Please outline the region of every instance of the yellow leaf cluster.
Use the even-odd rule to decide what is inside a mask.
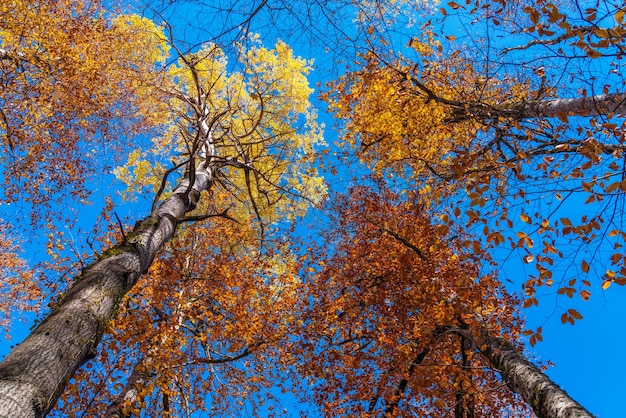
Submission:
[[[166,158],[175,163],[185,160],[191,153],[199,165],[206,156],[199,155],[190,143],[197,137],[198,123],[194,122],[200,110],[207,124],[212,126],[212,137],[209,145],[216,170],[230,196],[222,204],[233,207],[235,212],[272,221],[281,216],[293,217],[302,214],[310,202],[319,202],[325,194],[325,186],[311,163],[316,148],[323,145],[322,128],[316,121],[317,116],[309,99],[313,91],[308,84],[307,75],[311,69],[311,62],[295,56],[287,45],[279,41],[273,49],[263,47],[255,36],[251,38],[249,47],[240,46],[238,65],[242,71],[235,71],[222,50],[215,45],[207,45],[192,54],[179,58],[177,64],[168,68],[171,113],[164,120],[162,134],[153,139],[151,149],[133,152],[125,166],[116,170],[116,175],[134,191],[138,185],[159,184],[164,167],[153,162]],[[203,102],[202,107],[194,108],[193,101]],[[137,157],[142,154],[145,161]]]
[[[331,92],[324,95],[338,118],[346,119],[345,142],[357,149],[360,157],[378,173],[391,172],[413,178],[421,185],[430,187],[428,195],[433,202],[459,189],[458,185],[446,187],[446,182],[441,180],[461,179],[469,172],[480,171],[482,167],[492,167],[497,164],[497,156],[490,148],[484,149],[481,137],[490,129],[488,121],[483,121],[480,117],[490,118],[487,112],[480,116],[483,110],[509,100],[523,100],[528,94],[528,86],[504,80],[488,79],[465,58],[463,49],[444,56],[436,42],[430,42],[426,33],[425,40],[413,39],[409,45],[418,55],[418,60],[398,59],[388,63],[373,54],[364,56],[363,70],[350,73],[332,85]]]
[[[165,171],[162,165],[158,162],[149,162],[139,149],[135,149],[129,154],[128,159],[125,165],[117,167],[113,172],[117,179],[125,183],[128,187],[124,193],[125,200],[136,200],[138,196],[146,189],[150,192],[155,193],[159,189],[161,177]]]

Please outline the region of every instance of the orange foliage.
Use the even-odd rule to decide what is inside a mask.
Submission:
[[[41,297],[41,292],[39,288],[35,283],[32,271],[21,256],[21,248],[12,237],[10,225],[0,219],[0,292],[3,296],[0,299],[0,327],[7,331],[6,338],[10,338],[8,332],[11,319],[16,317],[16,311],[20,312],[33,309],[37,307]]]
[[[423,197],[422,204],[438,209],[452,229],[472,230],[474,236],[463,244],[478,255],[494,250],[512,253],[514,259],[530,265],[530,273],[527,278],[512,277],[523,283],[527,306],[536,305],[536,287],[559,285],[561,295],[589,300],[592,284],[607,289],[612,283],[626,284],[626,266],[623,256],[626,228],[618,215],[625,188],[623,164],[624,148],[623,121],[615,121],[613,110],[623,103],[624,81],[611,57],[622,55],[626,32],[623,10],[606,6],[616,25],[608,28],[595,8],[586,9],[584,16],[568,12],[566,6],[542,2],[532,6],[515,2],[478,2],[471,7],[449,2],[444,21],[457,16],[459,23],[473,25],[472,39],[457,40],[430,21],[421,28],[420,35],[410,39],[404,49],[394,49],[384,42],[376,44],[355,63],[358,68],[331,84],[325,97],[337,117],[345,121],[344,140],[377,174],[403,178]],[[589,60],[605,60],[607,75],[589,74],[577,67],[564,74],[573,56],[593,67]],[[575,267],[571,276],[559,277],[558,265]],[[581,207],[580,216],[571,217],[566,207]],[[597,94],[612,95],[613,100],[599,102],[604,97]],[[584,97],[596,106],[584,106]],[[485,29],[485,39],[475,34]],[[595,283],[586,277],[595,273]],[[566,315],[569,323],[578,318]],[[489,54],[480,48],[489,45]],[[511,39],[521,44],[511,47]],[[580,251],[583,242],[588,253]]]
[[[522,331],[517,300],[507,293],[492,272],[491,249],[507,244],[538,271],[524,283],[525,307],[536,306],[535,287],[553,284],[554,258],[564,258],[562,240],[589,242],[606,237],[613,246],[609,268],[602,271],[602,288],[626,283],[625,232],[614,216],[583,216],[579,222],[544,214],[541,199],[562,200],[558,187],[584,194],[588,205],[624,195],[622,128],[603,115],[577,126],[573,120],[582,113],[558,111],[550,115],[528,112],[529,107],[563,92],[561,85],[545,85],[548,69],[540,66],[518,73],[487,71],[488,65],[476,61],[469,45],[443,47],[432,27],[424,27],[421,37],[409,40],[406,56],[392,54],[383,41],[359,59],[361,67],[334,82],[325,97],[337,117],[346,121],[345,140],[376,173],[404,177],[410,190],[398,195],[382,187],[357,187],[333,201],[334,229],[327,232],[325,248],[311,251],[307,280],[300,282],[301,266],[286,241],[264,230],[262,243],[252,223],[305,213],[288,197],[304,195],[317,203],[326,186],[314,170],[302,171],[296,162],[308,162],[321,138],[308,97],[311,91],[305,79],[310,67],[281,42],[273,51],[258,46],[243,54],[249,70],[225,78],[226,57],[216,46],[208,46],[192,65],[183,56],[168,76],[181,83],[162,100],[160,64],[166,53],[161,32],[150,22],[134,17],[109,19],[97,2],[0,2],[0,142],[3,149],[4,201],[27,198],[35,205],[50,205],[52,196],[67,193],[82,199],[88,194],[84,181],[108,155],[129,150],[127,139],[161,124],[161,103],[183,102],[182,111],[172,108],[182,126],[171,124],[152,154],[177,154],[181,161],[202,148],[204,162],[213,161],[223,193],[227,198],[200,205],[197,213],[227,213],[223,208],[248,209],[245,225],[223,218],[183,227],[116,311],[98,358],[83,369],[65,393],[59,414],[100,416],[112,405],[147,416],[179,416],[196,412],[218,416],[250,406],[255,413],[274,406],[269,387],[286,378],[284,371],[294,366],[313,386],[313,399],[330,416],[397,416],[496,415],[527,416],[528,412],[465,336],[484,330],[518,344],[521,334],[540,342],[542,331]],[[523,33],[537,33],[540,39],[519,49],[569,43],[591,59],[622,53],[624,11],[613,12],[616,28],[574,26],[552,4],[523,8],[531,24]],[[0,273],[11,298],[3,298],[2,313],[39,294],[4,227],[0,229]],[[140,186],[159,185],[159,174],[146,181],[154,166],[137,150],[120,176],[135,193]],[[209,110],[219,116],[217,156],[209,148],[198,127],[210,117]],[[591,297],[589,280],[563,281],[556,292],[564,297]],[[583,315],[570,308],[562,313],[561,322],[572,324]],[[598,269],[590,260],[575,260],[582,274]],[[120,401],[120,394],[136,391],[133,401]],[[264,117],[253,123],[250,109]],[[141,386],[133,387],[136,373],[141,374]],[[458,14],[464,6],[447,3]],[[596,21],[595,12],[588,12],[588,22]],[[515,48],[500,48],[505,55]]]
[[[123,391],[134,368],[145,371],[135,402],[121,403],[125,412],[135,411],[147,416],[184,416],[188,413],[202,412],[203,416],[224,416],[225,411],[255,410],[274,407],[272,395],[267,389],[279,379],[273,366],[278,344],[283,339],[294,308],[298,282],[295,263],[284,243],[263,249],[255,245],[257,232],[249,225],[239,225],[229,220],[217,220],[183,227],[173,242],[153,264],[148,274],[142,278],[120,308],[98,357],[76,376],[76,383],[66,391],[60,413],[64,416],[81,413],[100,417]]]
[[[299,370],[315,384],[314,401],[321,405],[328,416],[380,416],[382,411],[392,416],[448,416],[457,408],[472,409],[480,416],[497,416],[505,409],[515,416],[527,416],[525,410],[485,361],[470,348],[468,341],[450,331],[456,329],[475,331],[485,327],[492,332],[514,341],[518,339],[520,328],[516,313],[516,302],[492,276],[479,273],[480,260],[463,251],[457,238],[448,236],[446,226],[433,220],[418,196],[412,192],[403,198],[383,188],[354,187],[347,196],[336,196],[333,202],[334,229],[326,237],[325,248],[333,248],[335,254],[329,257],[323,249],[311,260],[312,270],[319,270],[307,280],[312,292],[307,301],[316,300],[307,310],[303,322],[304,345],[290,351],[299,353]]]
[[[107,18],[98,1],[35,1],[27,0],[0,4],[0,121],[1,162],[4,176],[2,200],[7,201],[30,200],[35,207],[47,204],[56,196],[63,195],[84,199],[88,193],[85,183],[86,178],[114,161],[125,148],[131,135],[151,128],[158,118],[158,93],[151,87],[160,84],[156,63],[165,56],[152,56],[161,42],[157,33],[146,34],[150,29],[137,23],[137,19]]]

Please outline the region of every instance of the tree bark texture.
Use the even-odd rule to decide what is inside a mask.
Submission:
[[[614,114],[617,115],[622,115],[626,114],[626,94],[620,93],[618,94],[607,94],[578,98],[531,101],[523,103],[517,103],[510,106],[505,105],[496,109],[521,119],[525,119],[541,117],[557,117],[558,112],[567,115],[594,116]]]
[[[476,342],[480,351],[501,374],[510,389],[518,394],[528,403],[539,418],[590,418],[594,417],[588,411],[574,400],[534,364],[524,356],[509,342],[503,339],[495,337],[489,335],[486,330],[482,330],[480,339]]]
[[[102,254],[99,260],[87,267],[78,277],[63,299],[23,342],[14,348],[10,354],[0,363],[0,418],[20,418],[43,417],[53,408],[69,380],[79,367],[95,355],[97,346],[109,320],[113,317],[117,306],[123,297],[149,268],[157,252],[173,235],[180,220],[186,213],[194,208],[201,191],[207,190],[211,184],[211,173],[207,169],[195,171],[194,186],[189,188],[189,179],[184,179],[173,192],[149,217],[138,223],[134,229],[124,240]]]
[[[590,117],[604,115],[626,115],[626,93],[618,93],[616,94],[606,94],[577,98],[506,102],[496,106],[479,103],[474,104],[461,102],[452,104],[453,110],[446,123],[456,123],[472,119],[485,120],[490,120],[498,117],[518,120],[542,118],[551,118],[563,116],[583,116]],[[445,104],[451,105],[447,101]]]

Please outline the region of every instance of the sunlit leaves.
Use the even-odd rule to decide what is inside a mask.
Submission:
[[[612,87],[595,85],[596,77],[560,73],[571,66],[550,65],[540,54],[533,54],[534,63],[516,62],[509,32],[505,47],[492,38],[487,49],[424,25],[399,56],[383,49],[364,53],[356,64],[362,67],[331,84],[326,98],[337,116],[346,122],[345,142],[380,176],[392,176],[409,191],[399,194],[361,188],[337,200],[338,229],[330,235],[326,250],[338,250],[332,257],[321,253],[297,261],[285,246],[260,245],[286,239],[245,229],[255,222],[289,221],[323,199],[327,187],[312,162],[321,139],[307,78],[313,63],[298,57],[281,41],[269,49],[254,37],[241,42],[236,59],[210,43],[173,57],[159,26],[136,16],[110,17],[95,6],[54,3],[59,8],[2,6],[0,66],[5,89],[0,95],[6,114],[0,128],[9,166],[7,199],[21,199],[21,187],[42,198],[79,184],[100,158],[123,151],[126,164],[115,171],[132,193],[159,191],[165,170],[179,168],[169,179],[172,186],[195,167],[209,168],[215,186],[202,197],[196,215],[227,215],[240,222],[188,227],[154,265],[148,278],[126,302],[99,363],[103,368],[77,386],[100,400],[78,398],[79,389],[69,393],[67,410],[91,407],[102,413],[106,401],[120,392],[133,369],[150,370],[150,376],[138,393],[138,406],[155,415],[187,412],[183,405],[211,409],[204,395],[211,392],[216,414],[268,384],[265,352],[292,326],[311,325],[303,334],[319,340],[292,354],[304,372],[318,379],[317,399],[331,415],[361,413],[370,407],[378,412],[401,405],[419,416],[447,415],[463,390],[487,416],[496,415],[510,398],[482,359],[459,360],[472,355],[459,335],[440,330],[447,326],[468,329],[481,325],[516,342],[519,332],[514,303],[490,271],[501,271],[490,251],[507,248],[533,272],[522,280],[528,309],[539,304],[536,288],[549,285],[562,298],[590,299],[592,274],[596,271],[602,288],[624,283],[623,225],[599,204],[624,198],[622,133],[607,109],[595,102],[597,115],[586,124],[579,121],[590,112],[550,100],[581,79],[593,86],[577,95],[608,93]],[[586,26],[574,23],[554,4],[523,8],[529,25],[519,32],[536,38],[516,50],[537,47],[574,61],[622,54],[624,11],[612,11],[617,27],[604,26],[593,9],[581,13]],[[592,245],[604,239],[613,247],[606,264],[594,250],[568,257],[564,245]],[[581,198],[576,207],[600,208],[590,215],[565,213],[540,203],[555,200],[569,204],[572,193]],[[566,259],[582,278],[560,281],[556,264]],[[63,245],[52,233],[48,249],[53,259]],[[297,277],[297,271],[316,275],[309,290]],[[571,308],[561,316],[565,324],[583,318]],[[306,309],[309,316],[295,317],[298,292]],[[465,6],[449,1],[447,13],[466,13]],[[150,144],[136,134],[158,129]],[[527,335],[531,344],[541,341],[541,329]],[[365,2],[361,11],[377,10],[380,2]],[[18,262],[10,242],[7,265]],[[124,138],[138,139],[129,155]],[[377,29],[372,23],[363,33],[374,37]],[[83,198],[87,192],[79,187],[71,192]],[[409,2],[391,2],[407,9]],[[362,13],[361,23],[372,17]]]
[[[106,18],[98,2],[3,2],[0,6],[0,47],[2,54],[0,61],[0,105],[1,109],[0,136],[3,149],[2,160],[5,177],[2,199],[10,201],[26,199],[39,206],[61,195],[85,199],[88,193],[84,185],[87,176],[101,170],[113,161],[134,134],[151,129],[158,118],[159,97],[153,87],[159,85],[158,65],[163,62],[166,49],[158,29],[146,20],[131,16]]]
[[[297,275],[298,263],[285,245],[278,244],[272,249],[258,247],[258,234],[251,225],[238,225],[229,220],[218,219],[211,222],[198,223],[183,229],[165,252],[156,260],[147,276],[141,280],[121,307],[105,341],[105,346],[92,368],[85,370],[67,394],[64,415],[87,414],[100,417],[120,392],[127,389],[131,372],[138,367],[149,371],[138,389],[138,398],[124,406],[126,412],[144,416],[163,415],[163,399],[167,397],[169,416],[180,416],[192,411],[208,416],[225,416],[227,411],[241,411],[243,403],[260,409],[260,403],[273,404],[272,396],[268,388],[278,382],[276,357],[293,317],[299,289],[302,285]]]
[[[288,46],[278,41],[274,49],[264,48],[254,36],[248,47],[241,46],[238,63],[229,64],[228,58],[217,45],[208,45],[189,55],[180,57],[177,64],[168,69],[171,114],[161,121],[164,127],[162,135],[154,139],[151,148],[133,153],[125,166],[119,168],[116,173],[135,194],[137,188],[152,185],[155,190],[166,168],[172,163],[182,165],[192,156],[197,165],[202,164],[210,169],[220,185],[232,196],[223,202],[224,206],[236,206],[240,215],[246,212],[267,221],[275,221],[279,213],[289,218],[303,214],[310,203],[318,203],[325,193],[325,186],[311,163],[315,151],[323,142],[320,125],[316,122],[316,113],[309,100],[312,91],[306,79],[312,64],[294,55]],[[202,123],[210,130],[211,138],[199,140]],[[242,68],[237,71],[230,68]]]
[[[143,189],[150,187],[155,194],[160,185],[160,175],[166,171],[158,161],[149,162],[141,155],[140,150],[136,149],[130,153],[126,164],[115,169],[114,173],[118,179],[129,185],[129,189],[125,194],[126,199],[136,199]]]
[[[576,289],[571,287],[562,287],[558,289],[558,294],[562,294],[566,295],[571,298],[573,297],[576,292]]]
[[[524,332],[524,335],[529,335],[529,343],[532,347],[533,346],[538,342],[543,341],[542,331],[542,327],[540,327],[535,331],[534,332],[529,330]]]
[[[470,405],[488,416],[496,413],[490,408],[516,408],[508,392],[496,388],[498,379],[486,369],[480,370],[484,360],[465,350],[459,337],[440,332],[447,326],[472,328],[486,325],[493,331],[515,339],[519,331],[515,313],[515,300],[506,295],[493,276],[479,276],[476,260],[458,245],[463,241],[448,237],[446,225],[433,221],[416,192],[400,197],[383,188],[355,187],[346,196],[340,195],[332,197],[334,228],[328,232],[326,246],[332,243],[335,255],[313,252],[309,262],[315,264],[310,284],[312,295],[319,303],[308,309],[304,326],[305,341],[316,341],[314,346],[297,347],[294,351],[305,350],[298,358],[312,358],[303,362],[302,372],[315,379],[315,401],[322,405],[328,416],[343,416],[391,413],[400,415],[441,416],[459,400],[457,391],[460,387],[472,394]],[[468,364],[460,361],[462,356],[469,356]]]
[[[476,253],[510,250],[519,254],[516,258],[534,269],[524,288],[530,298],[527,306],[535,305],[534,288],[551,285],[560,278],[562,265],[569,264],[585,275],[610,262],[614,277],[596,278],[599,283],[616,283],[626,276],[623,264],[624,226],[618,213],[623,197],[623,124],[614,117],[622,112],[624,83],[619,66],[611,57],[622,55],[626,33],[622,12],[617,6],[602,15],[594,8],[578,11],[561,4],[477,3],[474,10],[467,10],[460,4],[449,2],[446,19],[456,16],[460,24],[470,24],[477,33],[460,40],[454,31],[454,42],[445,43],[451,34],[427,21],[419,36],[412,36],[405,49],[395,50],[384,45],[373,45],[357,64],[361,67],[335,82],[326,98],[337,116],[345,120],[344,139],[377,174],[405,178],[409,187],[420,192],[423,204],[453,216],[448,224],[452,230],[471,228],[477,238],[466,241],[466,247]],[[569,69],[567,63],[596,61],[604,76],[585,71],[584,66]],[[518,47],[497,41],[501,39],[520,39]],[[478,34],[488,19],[501,28],[486,25],[483,39]],[[580,298],[588,301],[592,292],[586,291]],[[572,297],[571,289],[559,294]],[[483,46],[490,49],[483,59]],[[571,216],[571,211],[582,212],[580,216]],[[516,15],[516,24],[507,21]],[[507,271],[503,264],[497,271]]]
[[[183,227],[172,245],[153,265],[150,272],[120,310],[112,331],[114,337],[98,362],[121,383],[106,389],[107,396],[101,397],[92,385],[111,378],[99,375],[79,379],[79,384],[92,389],[88,393],[99,400],[81,398],[78,391],[69,392],[67,410],[90,408],[96,415],[107,409],[107,403],[127,392],[136,394],[134,401],[118,403],[121,408],[155,415],[166,398],[168,413],[175,415],[186,413],[191,409],[219,415],[243,403],[262,404],[269,395],[265,388],[276,383],[274,371],[266,365],[292,320],[300,282],[296,275],[299,264],[290,252],[284,239],[278,242],[267,227],[303,214],[309,206],[320,202],[325,194],[325,185],[311,164],[313,154],[323,142],[315,111],[308,99],[312,92],[307,79],[312,63],[294,55],[290,48],[279,41],[273,50],[264,47],[254,36],[240,49],[237,62],[230,62],[224,51],[215,45],[207,44],[190,54],[182,55],[164,72],[159,94],[167,98],[168,109],[161,109],[155,120],[160,132],[149,146],[136,149],[130,153],[126,164],[115,170],[116,176],[128,185],[127,195],[133,197],[144,191],[161,193],[164,173],[168,170],[173,185],[180,181],[180,174],[192,176],[195,168],[209,174],[214,185],[197,203],[195,215],[214,216],[219,220]],[[143,51],[148,57],[167,50],[157,29],[144,20],[131,19],[143,34],[155,42],[153,51]],[[149,370],[140,388],[133,388],[134,370]],[[129,357],[115,355],[124,352],[135,353]]]
[[[11,232],[11,226],[4,221],[0,219],[0,290],[3,296],[0,299],[0,326],[4,331],[8,331],[11,319],[16,318],[16,313],[34,309],[38,307],[38,302],[41,297],[41,290],[36,282],[34,273],[22,257],[20,246]]]
[[[569,309],[561,315],[561,322],[564,324],[568,323],[572,325],[574,325],[575,324],[575,320],[579,320],[583,318],[583,317],[577,310],[573,309]]]

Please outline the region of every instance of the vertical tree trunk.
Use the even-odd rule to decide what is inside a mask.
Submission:
[[[84,270],[62,300],[22,343],[15,347],[12,351],[0,364],[0,418],[43,417],[53,408],[69,380],[80,366],[95,355],[97,345],[109,320],[114,314],[116,307],[122,298],[148,269],[158,251],[173,235],[180,219],[195,206],[201,192],[208,189],[212,183],[210,172],[205,168],[196,170],[193,187],[189,187],[189,179],[184,179],[169,197],[148,217],[139,223],[124,241],[107,250],[99,259]]]
[[[566,392],[553,382],[535,365],[525,357],[508,341],[489,335],[486,330],[482,330],[479,339],[474,338],[480,351],[501,374],[510,389],[518,394],[528,403],[539,418],[567,418],[582,417],[589,418],[593,417],[588,411],[569,396]]]

